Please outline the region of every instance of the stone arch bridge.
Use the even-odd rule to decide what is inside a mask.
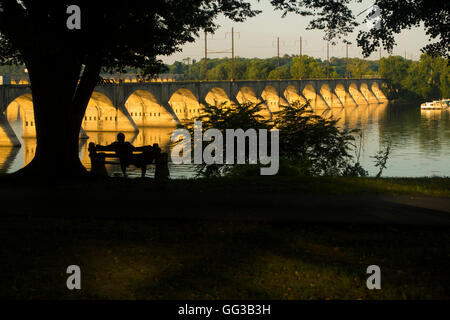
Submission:
[[[135,82],[115,84],[103,84],[96,87],[89,103],[82,125],[82,131],[138,131],[140,126],[172,126],[199,115],[202,105],[226,102],[236,103],[265,101],[263,115],[268,118],[283,105],[298,101],[304,102],[308,100],[313,110],[353,107],[364,105],[386,103],[387,99],[382,91],[382,79],[324,79],[237,81],[165,82]],[[22,119],[23,137],[35,137],[34,118],[30,85],[0,85],[0,131],[0,145],[20,145],[19,141],[7,120]]]

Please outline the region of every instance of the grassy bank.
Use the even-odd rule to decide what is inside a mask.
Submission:
[[[127,179],[117,178],[78,184],[72,184],[68,187],[75,189],[81,188],[87,190],[103,189],[127,192],[175,192],[179,191],[231,193],[254,192],[287,193],[299,194],[362,195],[401,195],[443,197],[450,198],[450,178],[440,178],[436,177],[426,178],[386,178],[378,179],[372,178],[324,177],[315,178],[309,177],[277,177],[268,176],[262,177],[217,178],[205,179],[173,180],[166,183],[156,183],[150,179]]]
[[[18,220],[10,219],[2,222],[1,231],[7,229],[10,236],[2,242],[1,253],[2,257],[0,298],[103,299],[432,299],[450,298],[448,269],[450,265],[450,234],[447,229],[375,226],[276,224],[241,222],[193,222],[159,221],[152,222],[128,221],[41,219]],[[65,288],[66,277],[65,268],[72,264],[80,265],[82,272],[82,291],[70,291]],[[366,268],[373,264],[380,265],[382,273],[382,290],[368,290],[366,286]]]
[[[204,191],[217,192],[247,192],[251,191],[264,192],[316,194],[346,195],[350,194],[359,195],[363,194],[372,195],[401,195],[443,197],[450,198],[450,177],[391,178],[313,177],[261,176],[251,177],[205,178],[197,179],[177,179],[164,182],[157,182],[149,178],[136,178],[132,179],[118,178],[96,179],[55,183],[53,182],[32,180],[28,181],[5,179],[6,175],[2,174],[0,178],[0,189],[34,190],[49,189],[79,191],[83,193],[94,191],[106,191],[117,190],[125,192],[144,192],[151,191],[164,192],[185,191],[200,192]]]
[[[449,178],[400,179],[299,178],[263,177],[207,180],[185,180],[156,183],[149,179],[119,179],[61,184],[57,186],[35,182],[24,187],[19,184],[1,184],[0,251],[0,298],[49,299],[450,299],[450,234],[448,226],[439,226],[349,223],[316,223],[234,219],[158,218],[145,217],[145,213],[161,209],[165,215],[177,210],[215,212],[236,212],[243,216],[266,209],[276,216],[280,210],[301,210],[296,201],[285,207],[275,199],[271,205],[252,203],[240,206],[250,193],[266,198],[271,194],[316,195],[331,194],[338,195],[394,195],[449,197]],[[82,269],[82,291],[66,290],[66,267],[75,264]],[[380,266],[382,274],[382,290],[368,290],[366,268],[374,264]],[[200,208],[184,201],[190,197],[209,198],[208,202]],[[224,194],[229,194],[234,201],[222,200],[220,210],[211,206]],[[163,196],[188,192],[184,200]],[[133,218],[130,213],[142,210],[143,216]],[[315,212],[315,207],[301,207]],[[354,208],[354,214],[358,214],[361,208]]]

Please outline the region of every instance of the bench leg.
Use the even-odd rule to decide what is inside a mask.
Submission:
[[[126,172],[127,166],[125,164],[121,163],[120,165],[122,172],[125,178],[126,176],[127,178],[127,174]]]
[[[166,153],[161,153],[160,157],[156,160],[155,175],[155,179],[158,180],[165,180],[169,178],[170,174],[169,175],[168,162],[168,154]]]
[[[91,157],[91,173],[96,176],[107,177],[108,177],[108,174],[105,165],[104,160],[104,156],[103,158],[101,154],[97,157]]]

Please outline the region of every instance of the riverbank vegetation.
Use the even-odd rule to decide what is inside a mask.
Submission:
[[[262,129],[268,131],[267,142],[269,153],[273,156],[273,151],[278,152],[281,166],[279,174],[314,176],[368,176],[367,171],[362,168],[359,162],[358,149],[355,143],[358,130],[350,130],[339,128],[337,124],[338,120],[331,118],[327,119],[312,112],[307,102],[303,104],[298,101],[288,105],[280,106],[280,110],[273,113],[273,120],[266,120],[262,114],[268,111],[262,102],[237,104],[223,103],[219,105],[206,105],[196,119],[187,122],[179,127],[189,129],[190,137],[191,156],[195,154],[195,145],[200,144],[204,150],[213,148],[211,158],[218,152],[226,157],[228,164],[224,162],[208,163],[203,163],[196,166],[198,174],[207,177],[229,175],[253,175],[261,166],[261,162],[250,164],[250,144],[257,149],[261,147],[262,143],[266,143],[258,132]],[[226,133],[228,129],[240,130],[244,132],[254,132],[254,137],[249,133],[242,143],[246,146],[240,150],[245,153],[245,164],[239,164],[237,151],[239,140],[234,136],[229,140]],[[195,121],[201,121],[202,138],[206,131],[211,129],[219,130],[224,140],[216,143],[215,137],[210,137],[210,141],[205,141],[201,138],[196,142]],[[276,150],[272,148],[271,129],[277,129],[279,133]],[[232,151],[233,161],[228,158],[229,151],[227,147],[229,144],[234,146]]]

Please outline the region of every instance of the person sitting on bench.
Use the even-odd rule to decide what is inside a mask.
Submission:
[[[119,157],[121,169],[125,177],[127,177],[126,168],[131,165],[141,168],[142,177],[145,177],[146,169],[147,164],[153,162],[158,156],[161,152],[161,150],[156,142],[153,146],[135,147],[129,142],[125,142],[125,135],[122,133],[117,133],[117,140],[111,144],[106,146],[96,145],[96,149],[99,151],[115,151],[116,155]],[[134,151],[144,151],[139,154],[133,154]]]

